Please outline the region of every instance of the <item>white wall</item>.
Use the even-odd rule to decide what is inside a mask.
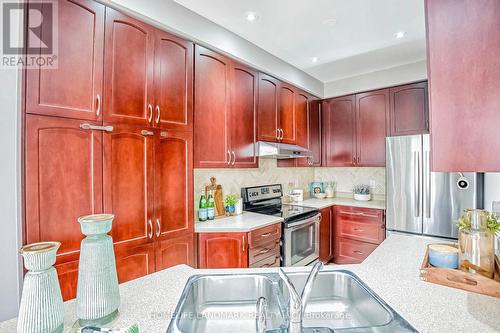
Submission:
[[[17,315],[20,292],[20,286],[22,273],[21,262],[18,252],[21,244],[20,199],[19,189],[20,185],[20,111],[19,107],[20,95],[20,74],[17,69],[0,69],[0,157],[0,204],[0,269],[1,273],[0,282],[0,321],[12,318]]]
[[[324,97],[326,98],[340,96],[365,91],[392,86],[425,79],[427,78],[427,72],[426,61],[424,60],[418,62],[395,67],[343,79],[325,83],[324,90]]]
[[[230,31],[170,0],[100,0],[107,4],[139,17],[145,21],[162,28],[176,33],[200,44],[205,45],[238,59],[258,69],[269,73],[285,81],[293,84],[319,97],[323,95],[323,83],[304,72],[276,57],[252,43],[242,38]]]

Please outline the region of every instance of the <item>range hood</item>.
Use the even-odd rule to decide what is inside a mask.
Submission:
[[[312,152],[306,148],[296,145],[260,141],[257,142],[258,150],[258,156],[262,158],[288,159],[293,158],[305,158],[312,157]]]

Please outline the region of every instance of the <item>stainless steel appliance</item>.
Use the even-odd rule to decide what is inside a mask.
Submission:
[[[319,209],[315,208],[284,204],[282,202],[282,186],[279,184],[241,188],[244,210],[269,215],[283,217],[284,221],[282,227],[281,266],[304,266],[309,265],[317,261],[319,257],[319,238],[320,216]]]
[[[386,138],[386,171],[387,193],[386,224],[388,230],[457,239],[458,233],[456,222],[464,208],[482,208],[483,175],[478,173],[454,173],[430,172],[430,146],[429,135],[419,135],[390,137]]]

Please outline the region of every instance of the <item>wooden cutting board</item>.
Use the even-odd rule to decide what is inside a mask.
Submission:
[[[222,186],[220,184],[216,184],[216,178],[211,176],[210,180],[211,184],[206,186],[205,190],[207,198],[210,191],[214,192],[213,193],[215,208],[215,216],[223,216],[225,215],[225,211],[224,207],[223,198]]]

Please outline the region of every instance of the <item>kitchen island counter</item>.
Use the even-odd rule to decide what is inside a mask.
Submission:
[[[355,273],[396,311],[421,332],[498,332],[500,328],[500,299],[459,290],[421,281],[419,277],[420,267],[427,244],[436,241],[428,238],[391,234],[362,264],[352,265],[331,265],[324,268],[328,270],[345,269]],[[141,332],[152,333],[164,333],[187,280],[191,276],[197,274],[236,272],[248,273],[255,272],[276,272],[276,268],[258,269],[206,270],[197,270],[184,265],[180,265],[120,285],[121,302],[119,319],[114,326],[120,327],[139,322]],[[68,333],[76,318],[74,301],[67,301],[65,305],[65,326]],[[15,332],[16,323],[14,319],[0,324],[0,332]],[[285,268],[289,271],[300,271],[310,269],[302,267]]]

